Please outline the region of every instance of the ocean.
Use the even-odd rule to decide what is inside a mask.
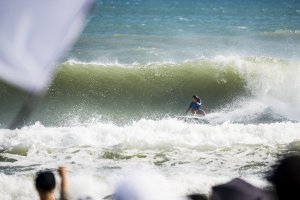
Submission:
[[[300,78],[300,0],[252,0],[248,1],[234,0],[103,0],[97,0],[94,8],[87,21],[85,29],[72,49],[62,58],[52,84],[31,118],[22,129],[11,130],[7,128],[26,97],[25,93],[2,82],[0,88],[0,199],[6,200],[19,199],[37,199],[37,194],[34,190],[33,179],[37,170],[48,169],[55,169],[62,164],[68,167],[70,179],[70,190],[72,198],[85,193],[99,200],[112,193],[117,182],[127,175],[142,170],[154,171],[166,177],[176,188],[179,195],[196,192],[209,194],[211,186],[228,181],[236,177],[240,177],[259,187],[270,186],[265,178],[278,158],[292,152],[300,152]],[[200,120],[180,120],[175,116],[184,115],[193,95],[200,95],[207,116]]]

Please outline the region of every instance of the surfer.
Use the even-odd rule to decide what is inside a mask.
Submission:
[[[189,108],[187,109],[186,114],[190,111],[188,110],[191,110],[191,112],[193,115],[200,114],[204,116],[206,115],[205,111],[202,109],[202,105],[201,100],[199,97],[194,95],[192,98],[192,102],[190,104]]]

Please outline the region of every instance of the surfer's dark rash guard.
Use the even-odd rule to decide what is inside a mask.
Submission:
[[[199,104],[195,102],[191,102],[189,109],[190,108],[191,108],[195,110],[201,110],[201,105],[199,105]]]

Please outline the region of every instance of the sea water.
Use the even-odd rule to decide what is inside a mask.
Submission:
[[[117,182],[127,175],[141,170],[154,171],[166,177],[176,189],[179,195],[195,192],[209,194],[211,186],[228,181],[235,177],[240,177],[257,186],[264,187],[270,184],[264,179],[277,159],[290,152],[298,152],[300,148],[300,93],[300,57],[300,1],[291,0],[281,1],[270,0],[232,1],[210,0],[186,0],[145,1],[141,0],[115,1],[98,1],[87,21],[86,28],[75,45],[58,65],[58,71],[46,95],[37,108],[35,113],[22,129],[10,130],[6,129],[27,95],[22,92],[3,83],[0,84],[0,199],[30,199],[37,198],[34,188],[33,181],[36,171],[44,169],[55,169],[61,165],[68,166],[70,182],[70,192],[73,198],[82,195],[89,195],[99,199],[112,193]],[[204,109],[208,113],[204,120],[180,120],[175,116],[183,115],[191,100],[191,95],[200,95]]]

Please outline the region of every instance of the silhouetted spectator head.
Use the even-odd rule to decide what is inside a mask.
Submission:
[[[208,200],[208,197],[203,194],[200,194],[197,193],[193,194],[187,195],[187,198],[190,200]]]
[[[300,199],[300,156],[296,155],[292,156],[289,156],[280,161],[278,166],[275,169],[273,173],[268,179],[271,183],[273,183],[276,190],[278,196],[280,200],[287,200]]]
[[[248,183],[241,179],[237,178],[236,178],[225,184],[215,186],[214,185],[211,199],[214,200],[265,200],[270,199],[264,191]]]
[[[55,177],[53,173],[49,171],[42,171],[38,173],[36,177],[35,182],[36,189],[37,189],[39,193],[45,193],[52,192],[55,188],[56,184]]]

